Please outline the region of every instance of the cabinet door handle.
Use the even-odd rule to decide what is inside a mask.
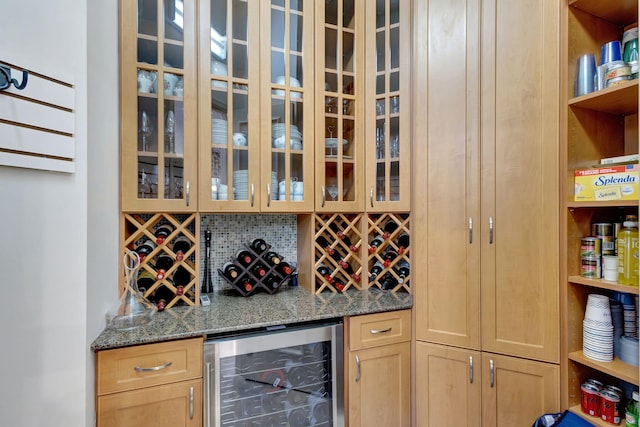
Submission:
[[[325,186],[323,185],[321,185],[321,190],[322,198],[321,207],[324,207],[325,203],[326,196],[325,193]]]
[[[208,427],[211,426],[211,407],[212,403],[211,398],[211,393],[210,389],[211,385],[211,362],[206,363],[206,368],[204,382],[205,380],[204,387],[204,414],[205,418],[204,422],[204,426]]]
[[[271,207],[270,206],[271,197],[270,184],[267,184],[267,207]]]
[[[490,363],[490,387],[492,388],[494,387],[495,377],[494,366],[494,362],[491,358]]]
[[[191,181],[187,180],[186,185],[186,206],[189,207],[190,203],[190,182]]]
[[[489,244],[493,244],[494,236],[494,223],[493,218],[491,215],[489,218]]]
[[[372,208],[374,207],[373,202],[374,187],[372,186],[371,185],[370,194],[370,204]]]
[[[469,243],[471,244],[473,240],[473,221],[471,217],[469,217],[468,225],[469,235]]]
[[[135,365],[134,370],[138,372],[146,372],[159,371],[167,368],[172,365],[172,361],[170,361],[160,365],[152,367],[144,367],[136,366]]]
[[[252,182],[251,187],[251,207],[255,206],[254,205],[254,200],[255,194],[254,185]]]
[[[370,330],[370,333],[373,334],[380,334],[388,332],[392,330],[392,327],[389,327],[389,328],[378,330]]]
[[[193,419],[194,413],[194,387],[192,386],[190,387],[189,400],[189,415],[190,419]]]
[[[360,364],[360,360],[357,354],[355,357],[357,372],[355,380],[357,382],[359,382],[361,375]]]
[[[473,356],[469,356],[469,381],[472,385],[474,378],[473,359]]]

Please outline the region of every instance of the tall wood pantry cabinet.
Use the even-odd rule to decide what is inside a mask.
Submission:
[[[421,184],[415,188],[413,207],[413,258],[424,260],[414,266],[415,277],[421,278],[415,285],[416,369],[416,419],[419,426],[459,425],[459,417],[441,417],[442,408],[450,408],[449,415],[466,405],[468,425],[507,426],[530,424],[539,414],[560,410],[559,389],[558,190],[560,6],[558,1],[516,2],[505,0],[431,0],[414,4],[414,182]],[[442,393],[444,383],[461,393]]]

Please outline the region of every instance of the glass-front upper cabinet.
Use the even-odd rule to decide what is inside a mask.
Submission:
[[[371,48],[367,47],[366,130],[366,153],[367,159],[365,209],[372,212],[394,212],[410,210],[411,167],[410,100],[410,44],[406,40],[411,40],[410,27],[410,9],[411,5],[409,0],[377,0],[367,3],[366,36],[367,42],[375,45]]]
[[[260,103],[261,127],[261,175],[260,202],[262,211],[273,212],[313,212],[314,146],[314,0],[260,0],[260,78],[261,98]]]
[[[149,211],[158,210],[178,212],[196,210],[196,127],[195,13],[193,0],[150,0],[126,1],[121,2],[121,159],[122,211]]]
[[[316,15],[316,98],[316,156],[315,207],[316,211],[362,211],[364,207],[364,88],[365,43],[364,30],[364,0],[324,0],[317,2]]]
[[[260,210],[260,152],[261,140],[259,120],[259,2],[248,0],[202,0],[200,4],[200,24],[199,113],[200,117],[199,126],[200,147],[199,156],[200,193],[199,197],[200,211],[237,211],[251,212]]]

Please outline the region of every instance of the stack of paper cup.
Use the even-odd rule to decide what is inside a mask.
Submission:
[[[602,267],[603,273],[603,278],[604,280],[616,282],[618,274],[618,257],[613,255],[603,255],[603,263]]]
[[[587,357],[598,361],[607,362],[613,360],[614,351],[613,347],[614,339],[614,328],[612,322],[609,300],[608,296],[593,294],[589,294],[588,296],[583,323],[583,354]]]

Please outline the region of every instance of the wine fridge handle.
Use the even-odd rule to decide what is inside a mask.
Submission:
[[[356,355],[355,358],[357,370],[357,372],[355,380],[357,382],[359,382],[361,375],[360,364],[360,360],[358,355]]]
[[[370,204],[372,208],[374,207],[373,200],[374,188],[372,185],[370,191],[369,197],[370,195]]]
[[[473,359],[473,356],[469,356],[469,380],[470,384],[472,384],[474,379]]]
[[[326,198],[325,191],[325,186],[323,185],[321,185],[321,190],[322,198],[321,207],[324,207]]]
[[[194,413],[194,387],[192,386],[190,387],[189,398],[189,418],[192,419],[193,419]]]
[[[267,207],[270,207],[271,195],[271,193],[270,184],[267,184]]]
[[[210,390],[211,384],[211,365],[212,365],[209,361],[206,365],[205,377],[204,392],[204,412],[205,420],[204,427],[211,427],[211,394]]]
[[[189,207],[190,203],[190,182],[191,181],[187,180],[186,187],[186,206]]]
[[[493,244],[494,236],[494,221],[492,216],[490,216],[489,219],[489,244]]]
[[[255,192],[254,188],[254,184],[252,182],[251,187],[251,207],[255,206],[254,205]]]
[[[152,367],[144,367],[136,366],[135,365],[134,370],[138,372],[146,372],[161,371],[159,370],[165,369],[172,365],[172,361],[170,361],[160,365]]]
[[[473,221],[472,217],[469,217],[468,227],[469,231],[469,243],[470,245],[473,241]]]
[[[495,379],[494,361],[491,358],[490,363],[490,387],[492,388],[494,387]]]

